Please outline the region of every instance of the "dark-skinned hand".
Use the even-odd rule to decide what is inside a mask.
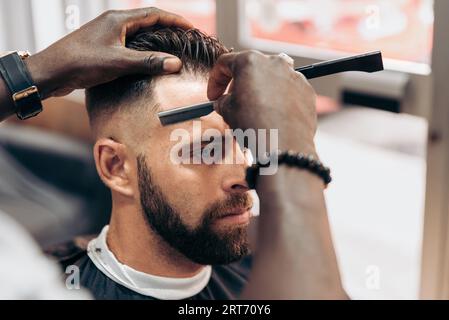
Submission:
[[[141,52],[132,50],[125,47],[125,38],[143,28],[157,24],[167,26],[177,26],[185,29],[192,28],[192,24],[182,17],[156,8],[142,8],[133,10],[115,11],[108,11],[60,40],[41,52],[28,58],[26,62],[32,77],[39,89],[42,97],[57,96],[65,95],[76,89],[90,88],[99,84],[111,81],[119,77],[131,74],[147,74],[152,75],[173,73],[179,71],[181,67],[181,62],[178,58],[166,53],[156,52]]]

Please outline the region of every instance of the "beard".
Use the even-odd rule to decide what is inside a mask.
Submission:
[[[252,198],[246,193],[239,193],[233,194],[226,200],[214,203],[203,212],[202,218],[197,227],[191,228],[184,223],[180,215],[168,202],[158,186],[153,183],[150,171],[143,156],[137,157],[138,179],[141,204],[145,218],[152,230],[156,233],[170,246],[192,261],[202,265],[209,265],[228,264],[239,260],[250,253],[247,232],[247,226],[231,226],[217,230],[212,229],[214,222],[236,208],[248,208],[252,206]]]

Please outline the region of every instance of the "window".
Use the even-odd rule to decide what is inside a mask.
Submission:
[[[433,0],[262,0],[244,0],[240,2],[245,18],[242,24],[240,39],[245,46],[258,48],[269,51],[274,48],[282,46],[283,51],[288,50],[296,56],[311,57],[321,59],[331,59],[343,54],[348,54],[379,50],[383,51],[384,56],[387,60],[386,67],[395,70],[420,74],[430,74],[430,69],[434,14],[433,9]]]
[[[168,11],[176,13],[183,16],[193,23],[197,27],[208,34],[216,34],[215,20],[215,0],[127,0],[125,1],[112,1],[110,6],[121,8],[132,8],[153,6]]]
[[[93,1],[77,0],[48,0],[44,2],[36,0],[19,0],[15,1],[0,1],[0,50],[5,51],[11,48],[26,49],[33,53],[42,50],[68,33],[74,30],[109,9],[127,9],[153,6],[182,15],[193,22],[195,26],[209,34],[216,34],[215,17],[215,0],[97,0]],[[8,15],[11,9],[21,13],[22,19],[14,19]]]

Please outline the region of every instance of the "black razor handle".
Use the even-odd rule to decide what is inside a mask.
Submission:
[[[384,70],[382,55],[380,51],[373,52],[334,60],[326,61],[302,67],[295,68],[295,71],[302,73],[307,79],[311,79],[349,71],[357,71],[371,73]],[[159,111],[158,116],[162,125],[168,125],[190,120],[208,115],[214,110],[212,101],[207,102],[160,112]]]

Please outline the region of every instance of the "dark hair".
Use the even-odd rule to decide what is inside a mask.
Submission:
[[[142,31],[127,39],[126,47],[140,51],[156,51],[165,52],[176,56],[180,58],[183,64],[183,70],[200,74],[205,74],[213,67],[220,55],[228,51],[218,40],[205,34],[197,29],[184,30],[179,28],[171,27],[153,27]],[[101,115],[110,115],[126,104],[123,102],[135,101],[143,97],[151,98],[150,94],[153,83],[151,76],[145,75],[134,75],[120,78],[108,83],[97,86],[86,90],[86,106],[91,122]]]

